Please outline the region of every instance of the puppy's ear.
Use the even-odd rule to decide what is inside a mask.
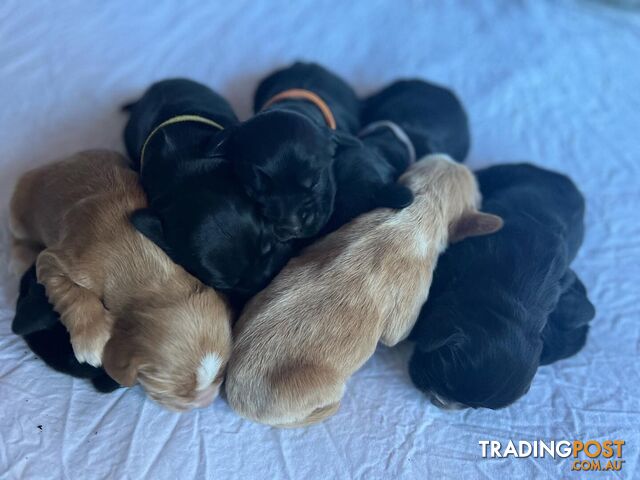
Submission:
[[[102,360],[103,368],[110,377],[121,385],[127,387],[133,386],[137,380],[140,363],[139,358],[136,356],[131,343],[131,339],[123,335],[117,335],[111,337],[105,346]]]
[[[160,219],[152,210],[147,208],[148,209],[140,209],[132,213],[130,217],[131,222],[137,230],[157,245],[166,252],[168,253],[169,249],[165,239],[162,224]]]
[[[458,242],[468,237],[481,236],[493,233],[499,231],[502,227],[504,223],[502,218],[496,215],[486,213],[477,211],[472,211],[463,214],[452,226],[450,230],[449,241],[451,243]]]

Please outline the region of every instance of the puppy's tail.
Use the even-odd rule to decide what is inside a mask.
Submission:
[[[595,309],[587,295],[586,288],[577,276],[571,272],[575,277],[574,281],[560,297],[555,310],[550,314],[547,324],[542,333],[543,347],[540,364],[546,365],[571,356],[577,353],[585,345],[589,328],[589,324],[595,315]]]

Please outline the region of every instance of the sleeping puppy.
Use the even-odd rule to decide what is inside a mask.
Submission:
[[[52,369],[79,378],[90,379],[96,389],[101,392],[107,393],[116,389],[120,386],[107,375],[104,369],[94,367],[86,363],[81,363],[76,359],[71,346],[69,334],[60,321],[59,316],[48,301],[44,287],[37,283],[35,263],[23,276],[20,283],[19,295],[16,307],[16,313],[12,325],[12,329],[15,334],[22,335],[29,348]]]
[[[320,236],[330,233],[360,215],[378,208],[400,209],[409,205],[413,198],[412,192],[404,185],[396,183],[397,179],[414,160],[412,143],[406,138],[383,125],[375,125],[366,131],[354,145],[340,148],[336,155],[334,170],[337,187],[334,211],[327,224],[320,232]]]
[[[430,153],[446,153],[458,161],[464,161],[468,153],[470,145],[470,133],[467,115],[461,102],[451,90],[418,79],[396,81],[363,101],[361,120],[365,123],[391,121],[403,129],[408,135],[414,145],[418,158]]]
[[[280,242],[236,180],[231,165],[222,162],[216,171],[203,173],[183,180],[166,196],[158,200],[151,208],[138,210],[132,215],[131,219],[136,228],[164,250],[176,262],[207,285],[227,295],[235,305],[239,306],[267,285],[290,257],[292,248],[289,242]]]
[[[234,328],[235,344],[226,379],[226,395],[231,406],[241,415],[255,421],[276,426],[300,426],[317,422],[336,412],[344,392],[346,381],[373,353],[379,340],[386,345],[394,345],[407,336],[427,295],[437,257],[449,241],[492,232],[500,228],[500,218],[476,211],[480,198],[475,179],[469,170],[444,156],[434,155],[414,164],[400,180],[416,196],[413,204],[400,211],[381,209],[363,215],[304,250],[301,255],[292,259],[270,285],[251,300]]]
[[[222,298],[172,262],[157,246],[135,231],[127,219],[133,211],[146,207],[146,198],[135,173],[128,168],[126,160],[115,152],[97,151],[84,152],[28,172],[18,182],[10,205],[11,229],[14,241],[14,254],[27,268],[35,259],[37,277],[67,330],[76,359],[96,367],[102,365],[109,376],[122,385],[129,386],[138,381],[152,398],[167,408],[183,410],[210,403],[216,397],[231,347],[230,310]]]
[[[255,116],[232,130],[223,145],[224,156],[233,163],[247,193],[260,207],[262,213],[273,226],[279,239],[285,241],[297,238],[308,238],[317,234],[326,223],[334,208],[333,202],[336,191],[332,170],[336,146],[355,143],[347,133],[356,134],[359,124],[358,115],[359,103],[351,87],[335,75],[317,64],[299,62],[266,77],[258,86],[254,100]]]
[[[352,134],[357,134],[360,123],[359,117],[360,103],[353,89],[343,80],[334,73],[315,63],[296,62],[290,66],[283,68],[272,73],[261,81],[254,95],[254,111],[258,112],[264,109],[279,109],[295,111],[311,119],[318,125],[324,126],[327,121],[323,111],[304,97],[288,96],[288,94],[276,102],[270,104],[276,96],[293,89],[302,89],[318,95],[326,104],[335,122],[335,129]]]
[[[484,199],[482,209],[502,217],[505,222],[504,228],[494,236],[469,239],[451,247],[440,259],[428,301],[422,310],[411,336],[417,345],[409,366],[410,375],[417,387],[431,395],[433,404],[447,408],[465,406],[497,409],[511,404],[527,392],[539,365],[572,355],[583,346],[588,325],[594,312],[582,285],[568,269],[583,239],[584,198],[567,176],[526,164],[492,166],[478,172],[477,176]]]
[[[266,222],[237,179],[232,165],[221,156],[222,143],[237,120],[227,101],[204,85],[185,79],[171,79],[153,84],[138,101],[127,107],[131,115],[125,129],[125,142],[134,164],[141,172],[141,182],[149,199],[150,207],[133,213],[132,221],[136,228],[164,250],[172,259],[209,286],[228,294],[239,303],[264,287],[289,257],[288,246],[277,240],[271,225]]]
[[[239,122],[229,103],[221,96],[206,86],[188,79],[177,78],[156,82],[136,101],[123,107],[130,115],[124,131],[125,146],[136,170],[144,171],[142,183],[148,196],[152,199],[163,192],[169,185],[171,181],[195,174],[207,165],[211,157],[215,156],[217,146],[225,129]],[[141,165],[141,155],[144,147],[144,165]],[[158,129],[164,122],[174,121]]]

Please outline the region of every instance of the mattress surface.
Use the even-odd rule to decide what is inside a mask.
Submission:
[[[0,3],[0,263],[0,478],[138,479],[191,478],[313,479],[352,478],[585,478],[571,469],[573,458],[482,458],[479,440],[624,440],[622,472],[592,473],[593,478],[638,478],[638,463],[640,435],[640,267],[640,146],[640,11],[608,1],[556,1],[430,2],[419,0],[347,2],[325,0],[204,2],[194,0],[145,2],[79,0],[60,2],[6,0]],[[474,139],[468,165],[477,168],[496,163],[528,160],[569,174],[587,196],[586,241],[573,266],[585,282],[597,311],[586,348],[573,358],[540,369],[528,395],[506,410],[438,411],[411,383],[406,368],[411,345],[380,349],[350,381],[340,412],[324,423],[307,429],[277,430],[242,420],[220,399],[210,408],[183,414],[168,413],[144,397],[139,386],[100,396],[89,384],[48,370],[10,330],[18,281],[7,272],[9,243],[6,229],[8,201],[17,176],[29,168],[85,148],[123,148],[121,134],[126,118],[118,109],[155,80],[183,75],[208,84],[227,97],[243,119],[249,115],[252,93],[261,76],[296,59],[316,60],[335,70],[364,95],[399,77],[423,77],[455,88],[468,109]]]

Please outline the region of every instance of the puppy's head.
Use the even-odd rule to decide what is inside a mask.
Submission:
[[[188,293],[182,286],[174,293],[152,288],[138,293],[138,299],[129,307],[130,315],[117,321],[111,338],[106,345],[103,357],[103,367],[112,378],[122,385],[129,386],[139,382],[152,399],[169,409],[179,411],[205,406],[212,402],[217,395],[231,350],[231,313],[226,304],[216,292],[191,278],[192,287]],[[178,278],[177,284],[185,283]]]
[[[243,194],[220,189],[212,191],[194,187],[184,189],[179,195],[172,195],[171,200],[154,206],[154,208],[137,211],[132,215],[132,222],[137,229],[159,246],[175,261],[207,285],[226,293],[240,291],[249,295],[260,290],[281,265],[279,256],[284,246],[273,234],[255,208],[254,204]]]
[[[417,345],[409,366],[411,379],[420,389],[429,393],[434,404],[442,408],[480,407],[496,409],[508,406],[527,392],[539,365],[542,343],[539,332],[533,332],[526,326],[533,324],[527,317],[527,313],[519,304],[498,299],[473,301],[456,299],[453,293],[438,296],[436,302],[428,302],[423,313],[425,321],[421,323],[413,334]]]
[[[428,195],[430,201],[437,203],[449,225],[448,240],[452,243],[460,241],[465,238],[493,233],[501,229],[504,221],[498,216],[478,211],[481,201],[481,194],[475,177],[471,171],[465,166],[455,162],[450,156],[442,154],[432,154],[425,157],[409,167],[406,173],[400,178],[400,182],[410,188],[416,197],[423,195]]]
[[[293,112],[273,110],[258,114],[237,128],[224,143],[224,155],[233,162],[248,195],[259,205],[261,213],[274,228],[274,232],[282,240],[311,237],[319,232],[331,215],[336,189],[332,168],[336,144],[338,136],[326,128],[321,128],[303,115]]]

